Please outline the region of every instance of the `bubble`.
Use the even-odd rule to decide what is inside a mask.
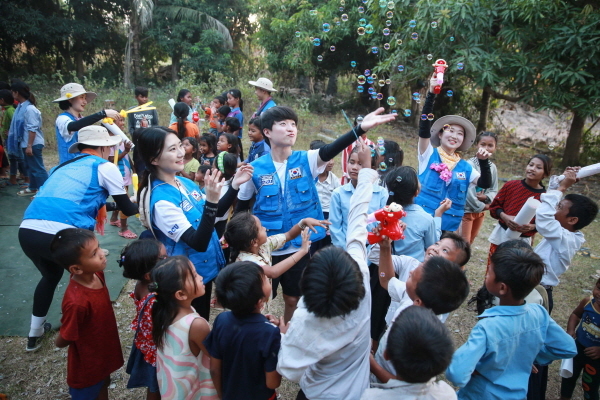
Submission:
[[[389,78],[385,80],[385,83],[388,85],[392,84],[391,83],[391,78],[390,80]]]
[[[391,165],[394,161],[394,159],[390,157],[389,159],[388,157],[388,161]]]
[[[384,96],[383,95],[382,93],[377,93],[377,98],[378,100],[382,100]]]
[[[391,96],[387,98],[387,104],[391,106],[392,106],[396,105],[396,101],[395,97]]]
[[[419,36],[418,33],[414,32],[411,35],[411,39],[416,40],[417,40]]]
[[[320,46],[321,42],[320,38],[314,38],[313,41],[314,46]]]
[[[386,12],[386,18],[389,19],[393,18],[394,13],[392,12],[394,11],[390,11]]]
[[[385,0],[379,0],[379,7],[382,8],[386,8],[387,4],[387,1]]]
[[[372,34],[374,32],[374,28],[373,25],[369,24],[368,23],[365,27],[365,30],[367,34]]]
[[[385,162],[381,162],[379,166],[379,170],[383,172],[387,170],[387,166]]]
[[[371,71],[370,69],[366,69],[364,72],[365,77],[366,76],[370,76],[371,75]]]
[[[372,53],[374,54],[378,54],[379,48],[377,46],[373,46],[371,49]]]
[[[388,36],[390,35],[390,29],[388,28],[384,28],[383,31],[383,35]]]
[[[360,116],[359,115],[356,119],[357,124],[359,124],[363,122],[364,118],[365,117]]]
[[[338,27],[340,25],[340,21],[336,18],[335,22]]]
[[[366,19],[364,18],[360,18],[358,22],[359,26],[364,27],[367,23]]]
[[[322,55],[318,55],[320,56],[317,56],[317,59],[319,62],[323,60],[323,56]]]
[[[383,272],[381,272],[380,275],[381,277],[385,277],[385,273]]]
[[[548,145],[548,149],[551,151],[553,151],[555,149],[555,145],[551,143],[551,144]]]
[[[412,28],[416,27],[416,20],[410,20],[409,23],[409,27]]]
[[[364,89],[365,88],[361,85],[358,85],[357,88],[358,93],[363,93]]]
[[[385,80],[381,79],[378,81],[378,85],[381,87],[385,86]]]
[[[434,114],[430,113],[428,114],[427,115],[427,119],[428,121],[432,121],[434,118]]]
[[[336,47],[334,46],[330,46],[330,51],[334,52],[336,49]]]
[[[324,23],[323,26],[323,32],[329,32],[330,30],[330,24],[328,23]]]
[[[402,45],[403,43],[402,39],[397,39],[396,44],[398,45]]]
[[[432,54],[427,54],[426,58],[428,59],[426,60],[432,60],[433,56]]]
[[[388,1],[387,4],[387,8],[391,10],[392,9],[394,9],[395,5],[396,4],[392,1]]]
[[[420,95],[419,92],[413,92],[412,97],[414,101],[415,99],[415,101],[419,99],[420,99]]]
[[[457,69],[459,70],[463,70],[464,68],[464,64],[462,63],[457,63]]]
[[[450,36],[449,39],[452,43],[455,39],[453,36]]]
[[[344,7],[339,7],[339,11],[342,12],[344,11]]]
[[[317,10],[310,10],[310,15],[315,16],[317,15]]]
[[[385,43],[384,45],[384,49],[387,50],[391,49],[390,48],[390,44],[389,43]]]
[[[374,73],[370,76],[375,80],[377,80],[377,74]]]
[[[340,5],[343,6],[345,5],[345,0],[340,0]]]
[[[344,22],[348,21],[348,15],[346,14],[342,14],[341,16],[341,20]]]
[[[412,113],[410,109],[405,109],[404,111],[404,115],[405,117],[409,117],[413,114]]]
[[[397,68],[399,72],[403,72],[404,70],[404,66],[402,65],[398,65]]]
[[[377,98],[377,94],[376,93],[372,93],[371,96],[372,99],[376,99]]]
[[[426,114],[422,114],[421,116],[421,120],[424,121],[428,120],[427,119],[427,115]]]
[[[366,80],[366,77],[363,75],[359,75],[357,78],[357,82],[361,85],[365,84]]]
[[[398,114],[398,111],[394,109],[391,111],[391,114],[396,115]]]
[[[363,6],[359,6],[358,8],[358,12],[360,13],[364,13],[365,10]]]
[[[298,39],[301,35],[301,32],[300,31],[296,31],[295,34],[295,35]]]
[[[374,80],[375,79],[371,76],[367,78],[367,83],[372,84],[373,84]]]
[[[448,97],[452,97],[453,96],[453,92],[452,90],[448,90],[446,93],[446,94]]]
[[[376,93],[374,88],[373,87],[369,87],[368,89],[368,93],[372,95],[372,94]]]
[[[309,39],[311,42],[314,40],[314,37],[310,36]]]
[[[356,67],[357,64],[356,61],[351,61],[350,63],[351,67]]]
[[[403,178],[400,176],[398,176],[394,179],[399,183],[401,182]]]
[[[418,99],[414,101],[418,104],[422,103],[421,102],[421,100],[419,97]]]
[[[367,0],[362,0],[362,3],[365,4],[369,1]]]
[[[359,27],[357,30],[358,35],[362,36],[363,35],[365,34],[365,29],[363,27]]]
[[[450,130],[450,128],[451,128],[449,124],[445,124],[443,127],[443,130],[446,131]]]
[[[436,29],[438,26],[438,22],[436,21],[432,21],[430,25],[432,27],[430,28]]]
[[[392,23],[391,20],[387,20],[386,19],[385,24],[387,27],[391,26]]]

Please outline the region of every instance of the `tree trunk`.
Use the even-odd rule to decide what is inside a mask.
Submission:
[[[175,85],[178,79],[179,66],[181,58],[182,55],[180,51],[175,51],[172,56],[172,83]]]
[[[76,72],[76,74],[79,79],[83,79],[85,71],[84,73],[83,55],[81,51],[77,51],[75,54]]]
[[[489,116],[489,112],[491,96],[490,92],[484,88],[481,99],[481,103],[479,107],[479,119],[478,124],[476,130],[477,134],[487,130],[487,123]]]
[[[134,11],[132,14],[130,32],[132,36],[131,45],[131,60],[133,68],[134,77],[133,82],[141,82],[141,66],[140,43],[140,26],[137,13]]]
[[[573,112],[573,119],[566,142],[561,165],[562,169],[568,166],[575,166],[579,164],[579,159],[582,136],[586,117],[575,109]]]
[[[335,72],[329,76],[327,87],[326,90],[326,95],[335,96],[337,95],[338,88],[337,85],[337,73]]]
[[[125,49],[124,70],[123,78],[124,84],[128,89],[132,86],[131,71],[131,42],[133,35],[131,31],[128,34],[128,38]]]

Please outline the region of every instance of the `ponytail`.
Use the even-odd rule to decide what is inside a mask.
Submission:
[[[258,236],[258,228],[253,215],[248,212],[241,212],[234,215],[227,224],[223,237],[229,246],[230,254],[230,262],[235,262],[241,251],[249,251],[252,245],[252,243]]]
[[[29,100],[32,105],[36,106],[36,101],[35,97],[31,92],[29,87],[25,82],[18,79],[13,79],[11,87],[11,91],[16,92],[18,92],[20,96],[21,96],[27,100]]]
[[[177,136],[182,140],[185,136],[185,121],[189,114],[190,107],[186,103],[180,102],[175,104],[173,112],[174,115],[177,119]]]
[[[184,118],[180,117],[177,117],[177,137],[178,135],[179,139],[183,139],[186,136],[185,131],[185,122]]]

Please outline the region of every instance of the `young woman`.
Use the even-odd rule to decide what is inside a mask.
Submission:
[[[237,89],[232,89],[227,92],[227,103],[231,110],[226,117],[234,117],[238,119],[240,123],[240,127],[243,127],[243,101],[241,91]],[[241,138],[243,137],[243,129],[240,129],[238,133],[238,137]]]

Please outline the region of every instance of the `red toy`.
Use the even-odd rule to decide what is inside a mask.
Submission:
[[[403,230],[398,221],[406,215],[401,205],[396,203],[392,203],[373,213],[375,219],[380,222],[378,234],[368,233],[368,240],[369,244],[374,244],[380,242],[382,239],[381,235],[384,235],[395,241],[395,240],[404,239]]]
[[[192,115],[192,118],[193,122],[198,122],[199,120],[199,113],[196,111],[194,111]]]
[[[441,59],[439,59],[432,65],[434,68],[435,74],[439,84],[434,87],[434,93],[438,95],[441,91],[441,86],[443,85],[444,79],[444,73],[448,66],[445,60]]]

